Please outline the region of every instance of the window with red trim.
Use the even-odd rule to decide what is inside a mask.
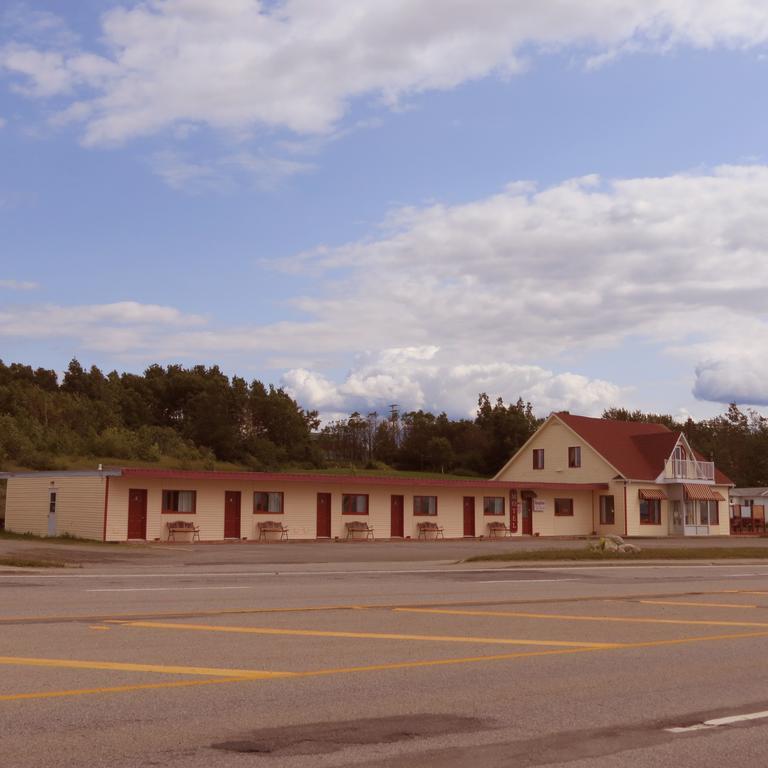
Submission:
[[[555,510],[554,512],[555,516],[573,516],[573,499],[569,498],[555,498],[554,503]]]
[[[544,469],[544,449],[533,449],[533,469],[539,470]]]
[[[369,515],[369,498],[368,494],[342,494],[342,514],[347,515]]]
[[[162,490],[162,514],[196,514],[196,491],[192,490]]]
[[[505,497],[484,497],[483,502],[483,507],[484,515],[489,516],[505,516]]]
[[[283,514],[284,510],[283,501],[284,503],[284,496],[283,492],[268,492],[254,491],[253,508],[253,514]]]
[[[640,523],[646,525],[661,525],[661,499],[640,499]]]
[[[413,496],[413,512],[414,516],[437,516],[437,496],[422,496]]]

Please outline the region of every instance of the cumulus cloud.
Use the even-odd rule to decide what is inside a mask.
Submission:
[[[300,402],[325,414],[357,410],[364,413],[396,402],[404,410],[421,409],[432,411],[445,411],[454,416],[471,416],[475,413],[478,393],[485,392],[493,399],[500,395],[509,401],[521,397],[536,404],[539,414],[562,408],[585,414],[598,414],[605,408],[619,402],[622,392],[619,387],[609,382],[570,373],[557,373],[538,366],[494,362],[470,365],[452,362],[437,346],[385,350],[362,357],[342,382],[337,383],[322,374],[304,369],[292,369],[283,375],[283,386]]]
[[[701,399],[724,403],[735,403],[762,406],[768,406],[768,363],[763,356],[746,357],[738,353],[731,358],[724,360],[705,361],[696,367],[696,379],[694,389],[695,396]]]
[[[355,97],[374,97],[391,106],[409,94],[450,87],[493,74],[507,76],[526,69],[525,53],[575,46],[586,51],[585,62],[594,65],[630,50],[666,50],[673,46],[745,48],[764,44],[768,38],[768,9],[762,0],[646,0],[640,3],[623,0],[558,0],[536,4],[526,0],[437,0],[361,3],[357,0],[282,0],[148,0],[116,6],[102,13],[99,51],[86,50],[71,43],[48,48],[27,40],[17,40],[0,50],[0,65],[15,76],[17,87],[32,97],[66,96],[73,100],[67,115],[85,123],[85,141],[91,145],[117,142],[190,122],[236,131],[262,126],[285,128],[300,134],[328,132],[338,123]]]
[[[289,371],[284,381],[297,395],[324,411],[379,407],[387,401],[415,407],[472,410],[478,391],[530,398],[540,409],[563,408],[592,413],[616,401],[623,372],[612,383],[571,374],[586,359],[619,352],[626,360],[639,342],[663,349],[670,360],[688,365],[695,395],[701,399],[758,403],[768,400],[768,376],[762,375],[761,350],[768,348],[764,288],[768,281],[768,166],[730,166],[666,177],[607,180],[587,176],[540,189],[529,183],[514,183],[493,196],[462,205],[433,205],[395,210],[380,229],[362,241],[320,247],[274,266],[313,274],[313,293],[292,299],[290,309],[303,319],[229,328],[171,309],[117,304],[110,310],[87,308],[24,309],[0,314],[0,334],[78,334],[117,353],[126,351],[150,359],[228,355]],[[651,374],[658,380],[666,375],[663,357]],[[351,370],[341,381],[329,371]]]

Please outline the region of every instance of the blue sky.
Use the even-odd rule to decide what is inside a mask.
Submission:
[[[628,6],[623,0],[556,0],[548,13],[530,0],[365,4],[314,0],[154,0],[143,2],[13,2],[0,18],[0,358],[62,370],[72,356],[107,369],[141,371],[149,362],[219,363],[226,371],[285,385],[303,404],[327,414],[384,407],[391,403],[469,415],[479,392],[531,400],[541,416],[559,407],[593,415],[614,404],[699,417],[717,413],[731,400],[760,407],[768,403],[766,293],[768,254],[765,75],[768,10],[756,0],[706,4],[675,0]]]

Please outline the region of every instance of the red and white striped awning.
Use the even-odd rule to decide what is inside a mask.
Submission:
[[[664,491],[661,489],[655,488],[657,489],[639,489],[639,498],[643,500],[667,500],[668,498]]]
[[[707,485],[691,484],[684,484],[685,495],[687,500],[720,501],[725,501],[724,497],[717,491],[716,491]]]

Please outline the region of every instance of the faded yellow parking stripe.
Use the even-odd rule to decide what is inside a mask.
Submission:
[[[741,608],[754,609],[759,607],[755,604],[723,603],[682,601],[658,600],[640,600],[636,601],[642,604],[657,605],[683,606],[694,607],[705,607],[728,608],[734,609]]]
[[[639,648],[648,648],[699,642],[724,641],[751,638],[768,637],[768,632],[753,632],[642,642],[602,647],[565,648],[471,657],[420,661],[397,662],[382,664],[314,670],[291,673],[287,672],[264,675],[249,674],[244,670],[242,675],[207,680],[140,684],[136,685],[46,692],[13,694],[0,696],[0,701],[9,701],[126,692],[148,689],[156,689],[227,683],[250,682],[254,680],[274,680],[284,678],[307,678],[352,673],[399,670],[404,669],[501,661],[525,658],[614,651]]]
[[[251,678],[237,677],[239,678],[219,678],[207,680],[194,680],[140,684],[120,686],[36,692],[0,695],[0,702],[70,697],[114,693],[121,693],[145,690],[199,686],[238,682],[242,682]]]
[[[0,665],[29,666],[95,670],[102,670],[200,676],[246,677],[250,679],[263,679],[288,675],[292,673],[257,670],[216,668],[160,665],[102,661],[19,657],[1,656]]]
[[[394,610],[400,612],[486,617],[501,617],[524,618],[567,621],[610,622],[621,623],[637,623],[679,625],[721,626],[748,628],[768,628],[768,623],[762,622],[747,622],[719,620],[673,619],[638,617],[593,616],[506,611],[474,611],[447,609],[396,608]]]
[[[618,647],[616,643],[522,639],[463,636],[422,635],[414,634],[359,632],[251,627],[243,627],[135,621],[137,622],[119,622],[120,626],[156,629],[165,629],[185,631],[195,631],[286,636],[343,638],[348,639],[371,639],[457,643],[505,645],[570,647],[575,648],[609,648]]]

